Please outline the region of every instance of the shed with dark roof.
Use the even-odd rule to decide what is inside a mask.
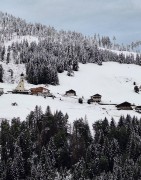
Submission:
[[[76,96],[76,90],[75,92],[72,88],[71,90],[66,91],[65,95],[70,96]]]
[[[131,103],[127,102],[123,102],[123,103],[116,105],[117,109],[120,110],[133,110],[132,105],[131,107]]]

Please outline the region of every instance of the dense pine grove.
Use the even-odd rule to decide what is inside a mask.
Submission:
[[[68,115],[63,115],[61,111],[57,111],[53,114],[48,106],[44,114],[41,107],[36,106],[34,111],[32,111],[27,117],[25,121],[21,122],[19,118],[13,118],[10,124],[6,119],[1,122],[0,137],[0,179],[5,180],[18,180],[22,179],[45,180],[70,180],[123,180],[127,179],[136,180],[141,179],[141,119],[127,115],[127,118],[121,116],[117,125],[112,118],[110,124],[107,119],[95,122],[93,125],[93,132],[91,132],[87,120],[79,119],[74,121],[73,127],[70,127],[68,123]]]
[[[70,76],[74,75],[74,71],[79,71],[79,63],[95,63],[102,66],[102,62],[111,61],[122,63],[132,64],[130,63],[141,65],[141,55],[139,54],[134,58],[133,54],[125,56],[123,53],[117,54],[113,52],[105,49],[129,50],[133,51],[135,49],[140,46],[141,42],[139,41],[126,46],[122,45],[121,46],[116,43],[116,39],[114,36],[112,41],[108,36],[102,37],[98,35],[94,35],[93,37],[88,37],[84,36],[80,33],[68,31],[68,32],[62,30],[58,32],[53,27],[49,27],[36,23],[37,24],[27,23],[23,20],[19,18],[16,18],[9,14],[0,12],[0,61],[6,63],[25,64],[26,66],[26,78],[29,83],[38,84],[51,84],[55,85],[59,84],[58,73],[61,73],[67,70],[67,74]],[[19,38],[24,36],[28,36],[37,37],[39,42],[35,42],[29,43],[26,39],[20,43],[14,41],[11,46],[5,47],[5,42],[13,39],[14,37]],[[2,74],[0,72],[0,82],[2,78]]]

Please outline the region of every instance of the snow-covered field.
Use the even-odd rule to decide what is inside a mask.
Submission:
[[[53,86],[49,85],[48,87],[51,91],[56,97],[55,100],[49,97],[45,99],[45,98],[37,96],[26,95],[12,94],[5,94],[2,96],[0,96],[0,118],[6,118],[10,120],[14,117],[20,117],[23,121],[26,117],[35,107],[37,105],[41,106],[44,112],[48,104],[51,108],[52,112],[60,110],[64,113],[68,113],[69,117],[69,122],[72,122],[76,119],[81,118],[87,118],[90,125],[96,121],[102,119],[106,117],[110,120],[113,116],[117,121],[121,115],[125,115],[129,114],[141,117],[141,114],[139,114],[134,111],[118,111],[114,105],[100,105],[96,103],[90,105],[86,102],[91,96],[97,93],[102,94],[102,103],[113,104],[117,104],[126,101],[136,105],[141,105],[141,95],[134,92],[133,82],[136,82],[140,87],[141,83],[141,79],[140,75],[141,67],[136,65],[120,64],[113,62],[107,62],[100,66],[93,64],[85,64],[87,65],[80,64],[80,68],[78,72],[75,72],[75,77],[68,77],[65,72],[59,75],[60,86]],[[4,76],[3,78],[5,83],[0,83],[0,88],[3,87],[5,92],[12,90],[16,87],[22,72],[25,74],[25,65],[21,64],[16,64],[12,61],[9,63],[1,62],[4,69]],[[39,40],[37,37],[28,36],[20,37],[15,36],[11,41],[5,42],[6,49],[14,42],[20,42],[26,40],[30,43],[34,41],[38,44]],[[71,89],[75,89],[77,96],[75,97],[68,97],[64,96],[65,92]],[[78,98],[84,96],[84,104],[78,104]],[[25,88],[29,89],[34,86],[25,82]],[[8,70],[12,68],[13,72],[13,78],[11,78],[11,74]],[[12,106],[10,103],[17,102],[18,106]],[[122,51],[111,50],[118,54]],[[126,55],[132,52],[123,52],[122,53]],[[136,57],[136,53],[131,53],[135,55]],[[14,81],[14,84],[10,83]]]
[[[86,103],[89,97],[97,93],[102,94],[102,103],[117,104],[126,101],[136,105],[141,105],[141,95],[134,92],[133,82],[137,82],[137,85],[141,85],[141,76],[140,78],[141,67],[136,65],[119,64],[114,62],[107,62],[100,66],[93,64],[85,64],[87,65],[80,64],[80,68],[78,72],[75,72],[75,77],[70,77],[66,75],[66,72],[59,74],[60,85],[54,86],[49,85],[48,87],[51,91],[57,98],[53,99],[51,97],[45,98],[38,96],[27,95],[11,94],[5,94],[0,97],[0,118],[5,118],[10,119],[14,117],[20,117],[23,121],[32,109],[33,111],[36,105],[42,106],[42,109],[44,112],[48,104],[51,108],[52,112],[60,110],[64,113],[68,113],[69,117],[69,122],[73,122],[74,120],[82,117],[84,118],[86,117],[90,125],[94,123],[97,120],[104,119],[102,118],[107,117],[110,121],[113,116],[117,121],[121,115],[125,115],[129,114],[141,117],[141,114],[136,113],[134,110],[130,111],[124,111],[122,110],[118,111],[114,105],[100,105],[96,103],[90,105]],[[11,90],[15,88],[17,84],[0,83],[0,87],[3,87],[5,92]],[[64,96],[65,92],[71,89],[75,89],[77,96],[75,97],[68,97]],[[78,104],[78,98],[84,96],[84,104]],[[28,89],[34,85],[25,83],[25,88]],[[17,102],[18,106],[12,106],[10,103]]]

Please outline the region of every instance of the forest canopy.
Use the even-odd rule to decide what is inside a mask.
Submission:
[[[138,119],[129,115],[126,117],[121,116],[118,123],[115,123],[114,118],[110,122],[106,119],[99,121],[93,123],[93,132],[91,132],[87,120],[82,118],[74,121],[73,126],[68,123],[68,114],[64,115],[61,111],[57,111],[53,114],[49,106],[43,114],[41,107],[36,106],[34,111],[31,111],[26,120],[21,122],[19,118],[13,118],[10,124],[6,119],[1,122],[0,137],[0,179],[6,180],[21,179],[64,179],[62,180],[68,179],[73,180],[91,179],[98,180],[103,179],[107,180],[124,179],[141,179],[141,173],[141,119]]]

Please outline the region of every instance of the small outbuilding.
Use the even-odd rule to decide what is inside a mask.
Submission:
[[[14,106],[17,106],[18,104],[15,102],[10,105]]]
[[[90,104],[94,103],[93,102],[93,100],[92,99],[88,99],[87,103]]]
[[[135,109],[136,112],[141,113],[141,106],[136,106]]]
[[[91,96],[92,101],[95,102],[101,102],[101,97],[103,97],[99,94],[94,94],[96,95]]]
[[[133,110],[132,105],[131,107],[131,103],[127,102],[123,102],[123,103],[116,105],[117,109],[120,110]]]
[[[75,91],[71,89],[72,90],[66,91],[65,95],[70,96],[76,96],[76,91]]]

